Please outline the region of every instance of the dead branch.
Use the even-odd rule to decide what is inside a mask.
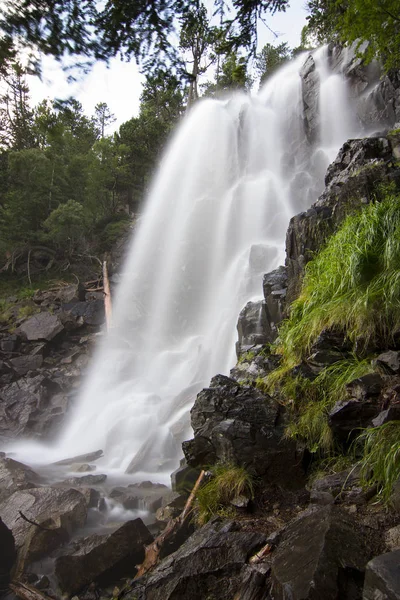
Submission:
[[[107,329],[110,329],[112,324],[112,307],[110,287],[109,283],[107,267],[107,263],[105,260],[103,263],[103,278],[104,292],[104,296],[105,316]]]
[[[271,545],[267,543],[264,547],[260,549],[257,553],[250,558],[249,563],[252,564],[256,564],[262,561],[262,559],[266,556],[271,553],[272,549]]]
[[[169,540],[173,535],[177,531],[182,527],[189,513],[194,501],[197,492],[205,476],[205,471],[202,470],[196,482],[180,516],[169,521],[166,527],[160,535],[149,545],[145,547],[145,558],[142,564],[138,567],[138,571],[134,579],[137,579],[154,568],[158,564],[160,552],[165,542]]]
[[[20,598],[23,600],[51,600],[49,596],[45,595],[41,592],[32,586],[23,583],[19,581],[13,581],[9,586],[10,588],[18,598]]]

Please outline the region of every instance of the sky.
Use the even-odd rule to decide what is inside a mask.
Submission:
[[[106,102],[117,119],[112,128],[117,130],[119,125],[138,114],[141,91],[144,78],[140,73],[137,65],[133,61],[129,63],[116,59],[112,59],[108,67],[103,63],[96,63],[89,74],[72,83],[68,83],[67,76],[55,60],[45,57],[43,61],[43,74],[42,81],[35,77],[30,77],[28,82],[33,104],[36,104],[45,98],[63,98],[74,97],[82,103],[85,113],[89,115],[93,114],[95,105],[100,102]],[[267,43],[278,44],[286,41],[291,48],[299,46],[301,30],[306,23],[305,0],[290,0],[290,6],[285,13],[277,13],[273,16],[266,15],[266,20],[269,26],[279,37],[274,36],[265,25],[260,24],[259,31],[259,49]]]

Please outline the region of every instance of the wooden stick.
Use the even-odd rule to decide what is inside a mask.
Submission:
[[[38,590],[32,586],[23,583],[19,581],[14,581],[8,586],[14,593],[17,597],[23,600],[50,600],[49,596],[43,594]]]
[[[134,579],[137,579],[152,569],[158,564],[159,560],[160,551],[163,545],[175,532],[181,528],[185,520],[188,515],[194,501],[197,492],[205,476],[205,471],[202,470],[196,482],[180,516],[169,521],[166,527],[160,535],[149,545],[145,547],[145,558],[142,564],[138,566],[138,571]]]
[[[103,263],[103,275],[104,295],[105,317],[107,329],[110,329],[112,324],[112,306],[110,288],[106,260]]]

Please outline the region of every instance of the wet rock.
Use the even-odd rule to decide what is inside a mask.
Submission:
[[[6,500],[0,503],[0,513],[5,524],[12,530],[18,550],[18,556],[19,570],[31,562],[39,559],[67,541],[75,528],[82,527],[86,521],[87,507],[84,497],[78,491],[70,489],[67,490],[47,487],[42,487],[21,491],[17,491]],[[26,519],[34,521],[37,525],[29,523]]]
[[[181,459],[179,468],[174,471],[171,475],[171,486],[173,491],[180,494],[184,494],[188,495],[192,489],[196,482],[200,474],[200,470],[189,466],[185,459]]]
[[[315,480],[312,485],[312,493],[318,492],[319,493],[328,493],[335,497],[345,491],[350,489],[359,482],[359,470],[355,469],[350,470],[346,470],[330,475]]]
[[[375,361],[378,366],[384,369],[387,373],[392,374],[400,374],[400,352],[391,350],[381,354],[377,357]]]
[[[93,486],[100,485],[105,482],[107,478],[107,474],[103,474],[93,475],[89,474],[84,476],[79,477],[75,477],[67,479],[62,482],[63,485],[71,487],[78,486]]]
[[[127,487],[117,487],[112,489],[109,495],[111,498],[121,504],[126,510],[139,509],[144,509],[154,513],[162,506],[163,502],[166,503],[171,496],[171,491],[167,486],[160,484],[152,484],[149,486],[141,486],[141,484],[132,484]]]
[[[144,546],[149,544],[153,541],[153,537],[140,519],[127,522],[112,533],[107,535],[93,534],[74,543],[73,553],[57,557],[55,564],[55,573],[62,591],[69,594],[77,592],[90,583],[97,581],[104,585],[112,583],[124,576],[133,575],[135,566],[144,560]]]
[[[400,600],[400,549],[392,552],[378,556],[373,559],[367,564],[365,577],[365,581],[363,593],[363,600]]]
[[[310,503],[314,504],[323,505],[329,505],[334,503],[334,498],[331,492],[325,491],[312,490],[310,496]]]
[[[13,358],[9,361],[11,366],[18,375],[22,376],[31,371],[35,371],[41,368],[43,361],[43,357],[39,354],[34,355],[23,355]]]
[[[42,339],[51,340],[63,330],[63,326],[57,315],[52,314],[48,312],[40,312],[27,320],[19,327],[19,332],[26,337],[27,340],[32,341],[36,341]]]
[[[67,466],[72,465],[75,463],[87,463],[95,461],[103,456],[103,450],[98,450],[93,452],[75,456],[58,461],[52,464],[59,466]]]
[[[7,336],[0,341],[0,350],[6,354],[8,354],[12,353],[16,351],[20,343],[20,339],[17,335],[13,334],[8,336]]]
[[[238,333],[237,354],[239,356],[243,348],[247,346],[251,347],[258,344],[265,344],[268,342],[272,341],[271,329],[267,317],[265,304],[263,301],[253,302],[249,301],[240,313],[237,326]]]
[[[334,436],[338,441],[344,444],[349,444],[353,440],[355,435],[359,433],[359,430],[370,426],[379,409],[375,400],[363,401],[352,399],[346,401],[337,402],[333,408],[329,413],[328,418],[328,422]]]
[[[36,487],[40,482],[40,477],[30,468],[10,458],[0,458],[0,501],[3,501],[17,491]]]
[[[320,80],[313,57],[310,53],[300,72],[300,75],[302,83],[302,88],[304,123],[305,130],[308,141],[312,143],[318,140],[319,136],[320,123],[318,107],[319,106],[320,86]]]
[[[10,573],[16,558],[15,542],[11,530],[5,525],[0,516],[0,597],[7,592],[10,579]]]
[[[347,383],[346,389],[351,397],[359,401],[363,401],[379,397],[383,387],[383,379],[379,374],[371,373],[373,374],[368,374],[356,379],[348,384]]]
[[[355,529],[352,519],[328,505],[305,512],[285,529],[277,549],[274,553],[271,571],[271,597],[275,600],[319,600],[323,598],[335,600],[351,600],[361,597],[363,571],[368,555],[365,542],[362,535]],[[357,594],[348,593],[349,589]]]
[[[203,600],[207,598],[218,598],[218,600],[231,600],[240,588],[241,582],[241,570],[250,555],[259,549],[265,542],[265,535],[260,533],[242,531],[239,524],[234,522],[227,522],[223,523],[217,519],[198,530],[191,536],[181,548],[167,558],[146,578],[141,578],[133,587],[131,592],[126,596],[127,600],[135,598],[139,600],[179,600],[187,597],[193,600]]]
[[[83,324],[85,325],[96,326],[101,325],[104,321],[104,300],[95,300],[90,302],[78,302],[63,304],[62,306],[62,310],[69,313]]]
[[[385,410],[380,412],[372,421],[372,426],[376,427],[380,426],[390,421],[395,420],[400,420],[400,406],[399,405],[395,406],[392,406]]]
[[[178,494],[174,494],[173,499],[169,500],[168,503],[163,506],[156,511],[156,516],[157,522],[166,524],[170,519],[178,517],[182,512],[185,506],[187,498],[187,494],[183,495]]]
[[[210,386],[199,393],[191,413],[191,421],[194,432],[194,439],[183,443],[183,450],[188,464],[194,467],[211,465],[217,462],[233,462],[246,468],[251,473],[266,478],[270,481],[293,486],[299,485],[303,475],[293,441],[284,440],[285,418],[282,406],[253,387],[239,386],[235,380],[219,375],[212,379]]]

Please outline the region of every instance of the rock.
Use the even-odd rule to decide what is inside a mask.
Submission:
[[[263,301],[253,302],[249,301],[240,313],[237,326],[238,333],[237,354],[239,357],[243,347],[250,346],[250,347],[259,344],[265,344],[274,340],[273,338],[269,322],[268,322],[265,303]]]
[[[132,484],[127,487],[117,487],[112,489],[109,495],[109,497],[115,500],[128,510],[137,509],[144,509],[154,513],[162,506],[163,502],[166,503],[171,496],[171,491],[167,486],[159,484],[153,484],[150,486],[144,487],[139,484]]]
[[[84,476],[70,478],[63,481],[62,484],[69,487],[80,486],[91,486],[100,485],[105,482],[107,478],[107,474],[103,474],[93,475],[89,474]]]
[[[310,144],[318,140],[320,131],[320,123],[318,107],[319,106],[320,86],[320,79],[315,64],[314,59],[310,53],[300,72],[302,84],[303,110],[304,118],[304,125],[307,138]]]
[[[378,556],[373,559],[367,564],[363,594],[363,600],[400,600],[400,549],[392,552]]]
[[[81,455],[73,456],[73,457],[61,460],[54,463],[53,464],[57,466],[69,466],[75,463],[87,463],[95,461],[103,456],[103,450],[98,450],[93,452]]]
[[[351,397],[359,401],[376,398],[380,395],[383,387],[383,379],[379,374],[371,373],[358,378],[347,384],[346,389]]]
[[[40,312],[27,320],[19,327],[19,332],[25,336],[28,341],[36,341],[42,339],[51,340],[63,330],[63,326],[57,315],[52,314],[48,312]]]
[[[144,546],[149,544],[153,541],[153,537],[140,519],[136,519],[127,522],[112,533],[107,535],[94,534],[75,542],[73,553],[57,557],[55,564],[55,573],[62,591],[69,594],[77,592],[90,583],[98,581],[103,585],[108,585],[127,575],[132,576],[136,564],[140,564],[144,558]]]
[[[81,302],[67,303],[62,305],[62,310],[69,313],[83,324],[93,326],[97,326],[103,324],[104,320],[104,300],[95,300],[90,302]]]
[[[390,421],[395,420],[400,420],[400,406],[399,405],[395,406],[392,406],[385,410],[380,412],[372,421],[372,425],[375,427],[378,427]]]
[[[329,505],[334,503],[334,498],[331,492],[324,491],[312,490],[310,496],[310,503],[314,504],[323,505]]]
[[[177,600],[189,598],[193,600],[204,600],[208,598],[218,598],[218,600],[231,600],[241,587],[241,571],[249,556],[260,548],[265,542],[264,534],[252,532],[242,531],[239,524],[234,522],[221,522],[218,518],[214,520],[195,532],[176,552],[171,555],[152,571],[148,577],[139,579],[126,596],[126,600]]]
[[[16,351],[20,343],[20,339],[17,335],[13,334],[3,338],[0,342],[0,350],[6,354],[8,354],[12,353]]]
[[[40,481],[40,477],[30,468],[10,458],[0,458],[0,502],[11,496],[15,492],[19,490],[23,490],[36,487]]]
[[[185,506],[187,498],[187,494],[183,495],[178,494],[174,494],[173,498],[166,504],[160,508],[156,511],[156,516],[157,522],[165,524],[172,518],[178,517],[182,512]]]
[[[8,591],[8,585],[10,581],[10,573],[16,558],[16,552],[14,539],[11,530],[4,524],[0,516],[0,598]]]
[[[84,497],[78,491],[70,489],[67,490],[47,487],[42,487],[21,491],[17,491],[6,500],[0,503],[0,513],[5,524],[12,530],[18,550],[18,556],[19,570],[30,563],[44,556],[68,540],[73,530],[86,524],[87,507]],[[28,520],[39,523],[41,527],[31,524],[21,517],[20,510]]]
[[[180,465],[171,475],[171,486],[173,491],[180,494],[184,494],[188,495],[193,488],[200,474],[200,470],[189,466],[188,465],[185,459],[181,459]]]
[[[365,542],[362,535],[354,528],[354,523],[349,517],[329,506],[315,508],[301,515],[284,530],[278,547],[274,553],[271,571],[271,597],[275,600],[311,600],[330,599],[351,600],[361,597],[363,570],[368,556]],[[348,588],[357,590],[355,595],[349,594]]]
[[[285,419],[283,407],[254,387],[240,386],[232,379],[218,374],[212,380],[210,386],[199,393],[191,412],[191,421],[194,432],[194,439],[183,443],[182,447],[188,464],[194,467],[202,467],[220,462],[224,463],[233,462],[244,467],[252,474],[266,478],[270,483],[274,482],[295,487],[302,482],[303,474],[295,448],[295,442],[284,439]]]
[[[384,536],[385,542],[386,545],[389,550],[400,550],[400,525],[398,525],[386,531]]]
[[[39,354],[34,355],[23,355],[10,359],[10,364],[14,370],[18,375],[22,376],[31,371],[35,371],[41,368],[43,361],[43,357]]]
[[[342,470],[343,471],[314,480],[312,486],[312,494],[317,492],[320,493],[328,493],[334,497],[338,496],[341,493],[350,489],[359,482],[359,470],[355,469]]]
[[[372,400],[363,402],[355,399],[351,399],[346,401],[337,402],[329,413],[328,418],[329,425],[336,440],[345,445],[351,443],[355,435],[359,433],[359,430],[370,426],[379,409],[376,401]]]
[[[400,374],[400,351],[396,351],[390,350],[386,352],[379,355],[375,360],[376,364],[390,374]]]

